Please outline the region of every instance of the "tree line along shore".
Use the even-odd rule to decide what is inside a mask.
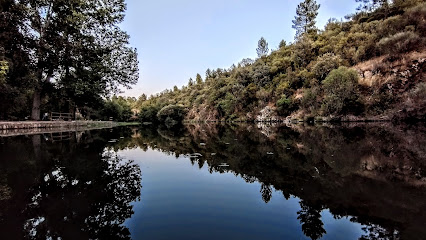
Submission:
[[[0,102],[0,119],[21,120],[30,115],[32,119],[39,120],[42,113],[54,111],[75,113],[75,118],[83,119],[151,122],[158,123],[163,122],[174,125],[183,121],[359,121],[426,121],[426,84],[425,79],[426,39],[426,3],[422,0],[354,0],[361,3],[354,13],[347,16],[345,20],[330,19],[323,29],[316,28],[316,18],[322,6],[314,0],[304,0],[297,7],[293,24],[296,34],[293,42],[281,41],[278,49],[269,50],[267,39],[259,38],[256,59],[244,59],[228,68],[207,69],[204,76],[198,74],[183,87],[176,86],[151,96],[142,95],[138,98],[115,96],[119,86],[130,86],[138,80],[137,51],[127,45],[129,36],[117,26],[124,19],[125,1],[117,0],[114,6],[81,1],[58,6],[54,1],[46,1],[44,6],[17,1],[2,1],[0,17],[8,21],[1,21],[0,46]],[[39,14],[42,9],[47,14]]]

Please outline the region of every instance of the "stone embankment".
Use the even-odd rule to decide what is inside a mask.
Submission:
[[[64,131],[73,130],[80,130],[98,128],[105,128],[118,126],[116,122],[106,121],[19,121],[17,122],[0,122],[0,137],[11,136],[26,134],[36,134],[40,133]]]

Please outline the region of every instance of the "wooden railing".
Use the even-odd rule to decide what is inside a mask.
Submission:
[[[65,113],[51,112],[50,116],[50,120],[53,121],[71,121],[73,118],[73,114],[71,113]]]

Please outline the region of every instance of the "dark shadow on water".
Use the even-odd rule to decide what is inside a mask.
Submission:
[[[426,127],[422,125],[396,125],[382,124],[316,125],[290,125],[292,126],[206,124],[186,125],[184,129],[150,128],[143,128],[138,131],[138,139],[144,149],[151,148],[175,156],[187,156],[193,164],[201,168],[207,165],[210,172],[231,172],[249,182],[261,182],[260,196],[267,204],[271,199],[273,189],[281,191],[285,198],[295,196],[301,199],[301,210],[297,213],[302,229],[306,236],[312,239],[318,239],[327,235],[321,217],[321,210],[329,209],[334,218],[338,219],[349,216],[352,221],[364,225],[365,235],[360,239],[422,239],[426,234]]]
[[[111,139],[130,138],[132,131],[128,129],[116,129],[78,133],[56,134],[70,136],[60,139],[51,134],[15,137],[1,139],[0,152],[2,156],[0,178],[0,200],[2,207],[0,211],[0,230],[2,239],[130,239],[130,232],[123,224],[125,220],[131,217],[133,213],[131,202],[140,200],[141,180],[141,172],[139,166],[130,161],[126,161],[117,156],[113,150]]]
[[[139,148],[145,151],[153,149],[175,157],[185,156],[196,168],[207,167],[210,173],[231,173],[249,183],[260,182],[259,197],[266,203],[270,203],[274,191],[279,191],[287,199],[294,196],[300,199],[300,210],[296,213],[303,232],[309,239],[320,239],[327,236],[321,213],[327,208],[335,219],[349,217],[351,221],[362,224],[366,233],[360,239],[422,239],[426,234],[426,127],[422,125],[363,124],[310,126],[298,125],[285,126],[244,124],[240,125],[214,124],[197,124],[172,128],[148,126],[137,128],[119,128],[68,134],[24,136],[7,138],[0,138],[0,204],[0,231],[3,239],[45,239],[49,237],[67,239],[130,239],[130,232],[122,223],[133,215],[132,202],[139,200],[141,192],[141,174],[139,166],[130,161],[126,161],[117,156],[116,151]]]

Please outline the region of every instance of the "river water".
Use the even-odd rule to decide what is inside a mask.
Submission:
[[[425,239],[426,233],[426,127],[421,125],[364,124],[307,126],[301,125],[281,126],[259,125],[204,125],[185,125],[176,129],[149,126],[116,128],[78,132],[51,133],[0,138],[0,239]]]

